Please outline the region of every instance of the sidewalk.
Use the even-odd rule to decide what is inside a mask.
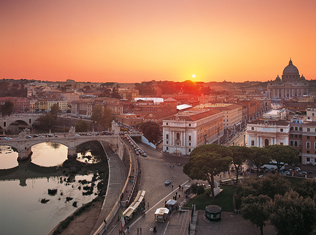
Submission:
[[[113,153],[109,145],[107,144],[102,143],[105,149],[109,159],[109,183],[107,193],[99,215],[97,221],[93,230],[90,234],[93,234],[97,229],[103,222],[110,213],[114,206],[117,200],[120,196],[123,188],[126,181],[125,170],[124,164],[123,163],[116,154]],[[113,220],[115,221],[115,216]]]

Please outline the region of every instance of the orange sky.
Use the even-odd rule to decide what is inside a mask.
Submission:
[[[316,78],[316,13],[316,0],[266,0],[262,1],[249,0],[104,0],[0,0],[0,78],[29,79],[57,81],[64,81],[69,78],[78,81],[105,82],[138,82],[154,80],[184,81],[192,78],[192,74],[196,75],[195,81],[230,81],[234,82],[247,81],[265,81],[275,79],[276,75],[281,75],[290,58],[307,80]]]

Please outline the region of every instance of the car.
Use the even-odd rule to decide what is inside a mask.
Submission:
[[[44,138],[44,136],[42,135],[38,138]]]
[[[33,138],[29,135],[24,136],[28,139]]]
[[[80,135],[78,134],[76,134],[75,137],[80,137]]]
[[[141,154],[143,157],[147,157],[147,154],[145,152]]]
[[[35,138],[39,137],[36,133],[35,135],[34,133],[33,138]]]
[[[166,180],[165,182],[165,186],[167,186],[171,184],[171,181],[170,180]]]
[[[50,133],[49,135],[48,133],[48,137],[54,137],[54,135]]]

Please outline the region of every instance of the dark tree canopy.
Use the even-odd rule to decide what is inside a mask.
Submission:
[[[55,117],[57,117],[57,115],[59,112],[59,105],[57,104],[55,104],[51,106],[50,114],[54,116]]]
[[[105,107],[103,111],[103,113],[101,119],[99,123],[103,128],[107,129],[111,127],[111,123],[113,120],[112,110],[110,108],[106,107]]]
[[[78,132],[87,132],[89,125],[86,121],[82,120],[79,120],[75,125],[75,130]]]
[[[242,199],[242,215],[244,219],[248,220],[253,224],[260,228],[261,234],[262,235],[263,235],[263,228],[266,224],[266,223],[269,219],[271,211],[271,205],[272,201],[271,198],[266,195],[262,195],[256,196],[250,195]]]
[[[259,171],[261,166],[270,162],[271,161],[271,157],[268,150],[269,149],[257,147],[251,147],[250,150],[249,160],[257,167],[257,178],[259,175]]]
[[[9,116],[13,113],[14,109],[14,103],[12,101],[8,100],[2,105],[1,106],[1,113],[3,117],[5,116]]]
[[[161,136],[161,130],[160,125],[154,122],[150,121],[149,122],[145,122],[140,124],[140,128],[143,134],[148,140],[150,142],[155,143],[160,140]]]
[[[312,199],[316,202],[316,180],[314,179],[308,179],[310,180],[305,180],[296,185],[293,190],[298,193],[298,194],[304,198],[310,197]]]
[[[283,177],[277,174],[269,174],[267,175],[261,179],[254,178],[250,178],[244,179],[241,185],[237,188],[235,196],[235,200],[237,209],[240,209],[241,202],[243,198],[248,196],[248,195],[252,194],[253,196],[266,195],[272,199],[278,194],[283,195],[290,190],[290,182]]]
[[[197,147],[192,151],[190,155],[189,162],[186,163],[183,168],[183,172],[191,178],[201,180],[207,180],[211,186],[211,193],[214,200],[214,176],[224,171],[227,171],[232,160],[231,156],[232,154],[230,150],[227,147],[215,144],[208,144],[206,145],[202,145]]]
[[[275,227],[276,231],[281,235],[293,235],[300,234],[305,235],[312,234],[315,223],[316,217],[316,210],[315,203],[310,197],[306,198],[300,197],[298,193],[293,191],[289,191],[284,196],[278,195],[275,196],[273,207],[273,212],[270,217],[271,222]]]
[[[54,126],[56,122],[56,117],[54,116],[50,113],[46,113],[45,115],[41,115],[38,120],[40,124],[40,127],[43,129],[52,129]]]
[[[280,170],[280,169],[284,163],[292,164],[293,163],[298,163],[299,161],[299,151],[293,147],[288,145],[270,145],[266,147],[264,147],[268,149],[272,160],[275,161],[276,161],[278,174]]]

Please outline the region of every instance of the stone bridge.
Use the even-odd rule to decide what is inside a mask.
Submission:
[[[46,134],[41,136],[44,138],[35,137],[37,138],[31,137],[30,139],[29,132],[27,129],[20,133],[18,138],[0,140],[0,145],[7,145],[17,150],[18,154],[18,160],[25,160],[30,157],[32,152],[31,147],[37,144],[44,142],[49,142],[62,144],[68,147],[68,158],[76,158],[77,156],[76,147],[86,142],[93,141],[105,141],[109,143],[113,151],[117,153],[121,160],[123,157],[124,149],[122,140],[120,139],[119,132],[120,128],[113,120],[112,125],[111,135],[100,135],[82,136],[75,133],[75,128],[71,127],[68,134],[66,135],[63,133],[58,135],[57,133],[58,138],[55,138],[56,134],[51,135],[52,137]]]
[[[39,118],[41,114],[22,114],[20,115],[13,115],[6,117],[1,117],[0,120],[0,127],[2,128],[3,132],[4,133],[5,133],[8,127],[14,122],[18,121],[23,122],[30,128],[31,128],[34,122]]]

